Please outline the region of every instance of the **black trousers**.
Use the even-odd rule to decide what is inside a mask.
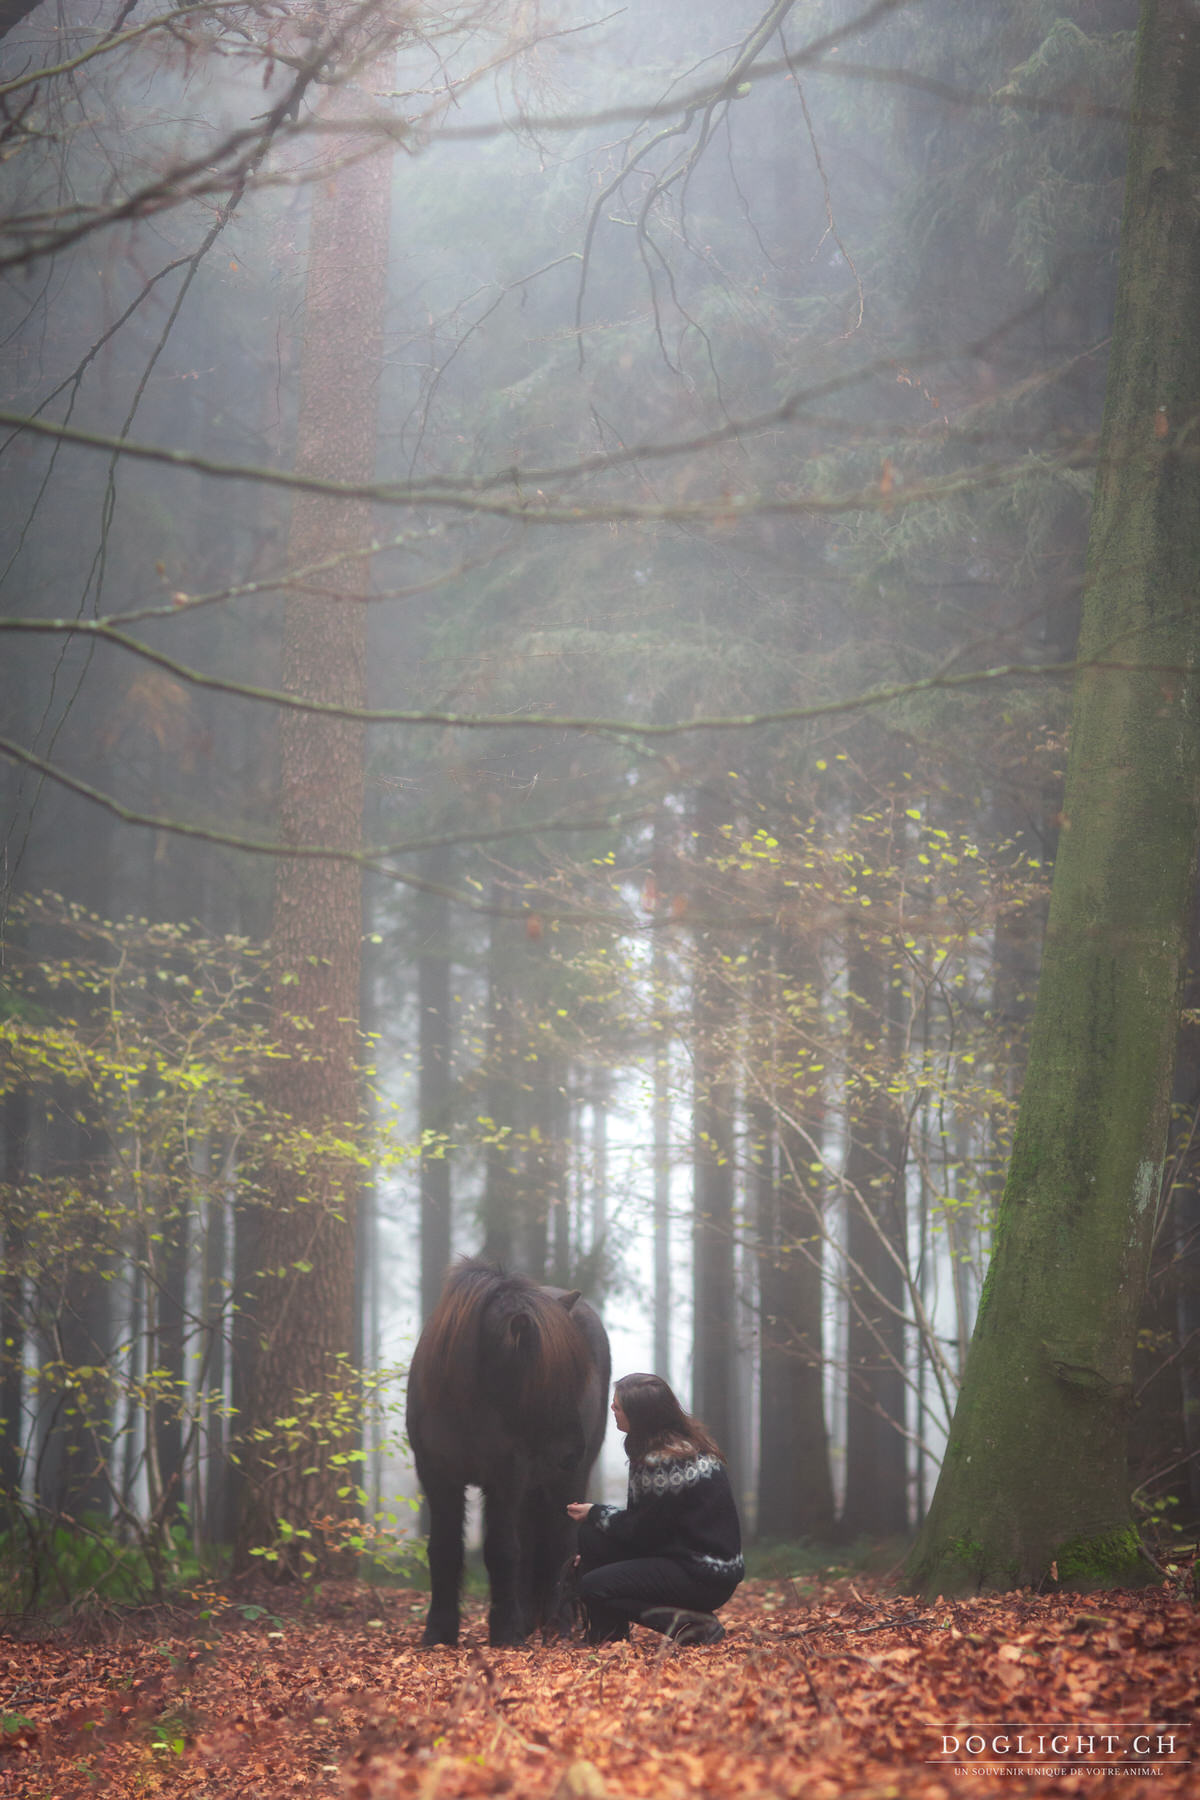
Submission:
[[[614,1548],[610,1558],[604,1555],[608,1547],[597,1546],[593,1535],[588,1534],[582,1547],[578,1590],[587,1612],[587,1640],[593,1644],[628,1639],[630,1622],[637,1622],[647,1608],[664,1607],[709,1613],[729,1599],[737,1584],[698,1576],[668,1556],[629,1557]]]

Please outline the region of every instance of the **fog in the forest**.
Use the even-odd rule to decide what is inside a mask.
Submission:
[[[1115,279],[1133,0],[964,7],[951,0],[438,6],[406,16],[255,4],[194,8],[136,36],[149,6],[33,9],[0,40],[2,497],[5,1013],[49,1035],[5,1091],[6,1181],[27,1196],[8,1224],[5,1320],[24,1379],[8,1468],[26,1496],[69,1483],[50,1368],[104,1365],[111,1484],[135,1513],[164,1481],[148,1450],[172,1394],[185,1431],[157,1445],[216,1538],[252,1252],[238,1250],[278,1125],[259,1112],[270,1027],[257,995],[278,905],[280,822],[284,616],[295,595],[337,593],[367,617],[361,839],[362,1161],[348,1205],[357,1222],[353,1358],[390,1376],[368,1417],[370,1503],[412,1486],[390,1406],[446,1258],[482,1251],[603,1305],[617,1369],[664,1372],[727,1445],[747,1516],[766,1536],[903,1535],[927,1506],[981,1287],[1021,1081],[1060,812],[1068,686],[1044,671],[1073,655]],[[391,183],[383,315],[361,345],[378,412],[344,420],[313,320],[355,361],[365,240],[343,204],[319,313],[308,283],[319,202],[365,161]],[[354,562],[359,599],[297,547],[292,470],[337,483],[352,432],[374,435],[374,483]],[[1156,1340],[1164,1356],[1196,1327],[1194,1292],[1164,1275]],[[1148,1476],[1197,1376],[1185,1358],[1139,1452]],[[603,1484],[621,1491],[621,1441],[610,1431]],[[1164,1253],[1196,1227],[1190,1189]]]

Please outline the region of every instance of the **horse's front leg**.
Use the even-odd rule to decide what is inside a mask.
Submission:
[[[492,1646],[523,1643],[528,1625],[524,1588],[528,1580],[522,1563],[520,1521],[524,1495],[520,1491],[487,1488],[485,1492],[485,1526],[483,1550],[490,1586],[489,1641]]]
[[[524,1563],[531,1605],[529,1625],[541,1627],[546,1638],[569,1637],[574,1620],[567,1579],[570,1573],[568,1565],[576,1546],[576,1531],[566,1512],[567,1497],[541,1492],[531,1498],[524,1511]]]
[[[431,1589],[431,1601],[423,1637],[424,1645],[457,1645],[459,1633],[459,1596],[463,1565],[464,1487],[452,1482],[425,1483],[425,1496],[429,1512],[428,1554]]]

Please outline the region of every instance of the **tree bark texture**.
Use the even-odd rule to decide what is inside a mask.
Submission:
[[[1144,0],[1140,20],[1116,314],[1092,523],[1063,822],[1028,1067],[1010,1168],[964,1382],[930,1513],[908,1566],[911,1584],[926,1594],[1057,1580],[1084,1588],[1130,1578],[1138,1567],[1131,1523],[1125,1454],[1133,1353],[1161,1185],[1200,812],[1200,730],[1196,693],[1200,566],[1200,362],[1195,349],[1200,298],[1200,140],[1194,127],[1200,83],[1200,10],[1192,0]]]
[[[1130,1485],[1138,1504],[1175,1507],[1175,1524],[1200,1515],[1200,1414],[1195,1389],[1200,1370],[1194,1314],[1200,1267],[1200,892],[1194,906],[1176,1061],[1168,1167],[1149,1279],[1139,1325],[1134,1366],[1134,1396],[1129,1445]]]
[[[258,1254],[260,1281],[255,1304],[256,1352],[243,1457],[247,1474],[238,1561],[274,1540],[280,1520],[314,1534],[297,1553],[323,1556],[315,1522],[343,1512],[336,1490],[354,1475],[330,1459],[346,1450],[345,1432],[312,1430],[286,1454],[279,1448],[277,1420],[297,1414],[296,1398],[325,1393],[353,1351],[354,1229],[359,1173],[353,1161],[312,1144],[315,1137],[353,1140],[360,1119],[359,1054],[361,875],[357,866],[325,857],[293,857],[278,865],[273,912],[273,1030],[281,1054],[270,1065],[269,1096],[286,1141],[268,1171]],[[374,474],[377,398],[387,271],[391,160],[385,153],[350,157],[358,146],[336,139],[337,168],[315,184],[312,207],[296,462],[298,473],[364,483]],[[304,698],[361,710],[365,702],[365,625],[372,515],[366,502],[301,493],[294,500],[288,543],[288,567],[302,569],[343,552],[346,559],[298,581],[287,591],[283,643],[283,687]],[[281,836],[288,845],[356,852],[362,847],[364,727],[354,720],[283,711],[280,718]],[[365,96],[352,84],[334,97],[334,108],[361,109]],[[275,1569],[290,1573],[298,1564],[281,1550]]]

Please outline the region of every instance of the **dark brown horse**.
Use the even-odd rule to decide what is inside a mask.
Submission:
[[[535,1627],[557,1636],[569,1625],[559,1580],[574,1547],[574,1529],[564,1510],[569,1500],[582,1498],[606,1428],[611,1357],[601,1319],[578,1293],[547,1287],[479,1261],[465,1260],[451,1269],[438,1304],[421,1334],[408,1374],[407,1430],[428,1508],[431,1602],[424,1634],[425,1645],[457,1643],[466,1487],[482,1489],[485,1512],[484,1557],[490,1584],[489,1638],[492,1645],[517,1644]]]

